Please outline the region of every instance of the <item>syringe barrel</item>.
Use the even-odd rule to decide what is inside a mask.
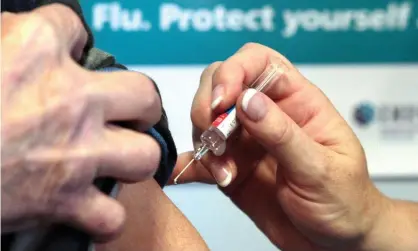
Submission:
[[[280,65],[275,63],[270,63],[267,67],[263,72],[256,80],[252,82],[253,83],[247,87],[252,88],[253,88],[260,92],[266,92],[273,82],[274,84],[278,78],[282,75],[284,70],[283,69]]]
[[[203,146],[206,146],[213,154],[217,156],[221,156],[225,152],[226,148],[226,142],[230,135],[238,128],[240,124],[237,118],[236,113],[236,109],[234,105],[232,107],[222,114],[212,123],[211,127],[202,134],[200,138]],[[282,75],[283,71],[280,65],[275,63],[270,63],[267,67],[263,73],[250,85],[247,87],[256,89],[257,91],[264,92],[269,88],[271,83],[273,83]]]

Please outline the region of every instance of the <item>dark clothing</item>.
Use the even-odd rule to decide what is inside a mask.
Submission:
[[[1,3],[1,12],[5,11],[17,13],[18,12],[28,11],[41,6],[53,3],[61,3],[71,8],[77,13],[84,24],[89,36],[82,58],[78,64],[90,70],[101,71],[129,70],[124,66],[117,62],[113,56],[94,47],[94,39],[92,33],[84,19],[81,8],[77,0],[3,0]],[[72,229],[65,226],[53,226],[48,229],[39,230],[44,231],[41,238],[36,237],[36,245],[29,244],[34,247],[24,250],[37,251],[87,251],[89,248],[90,240],[87,236],[80,232],[76,232]],[[162,154],[160,165],[157,172],[154,178],[162,188],[166,184],[172,172],[177,159],[177,151],[168,125],[168,121],[164,108],[163,113],[159,122],[152,128],[147,133],[156,139],[161,146]],[[16,238],[18,233],[2,235],[1,242],[1,250],[8,251],[12,249],[20,239]],[[108,194],[112,191],[114,184],[114,180],[104,179],[95,184],[99,186],[103,192]],[[122,122],[118,125],[130,128],[131,126],[129,122]],[[157,93],[159,93],[157,85],[155,85]],[[138,93],[138,99],[142,95]]]

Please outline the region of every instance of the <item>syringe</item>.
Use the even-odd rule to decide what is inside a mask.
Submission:
[[[192,159],[178,175],[174,178],[174,184],[177,184],[178,179],[188,168],[195,160],[198,161],[202,159],[205,154],[210,151],[216,156],[221,156],[226,151],[226,142],[230,135],[238,128],[240,124],[237,118],[235,105],[215,119],[209,129],[208,129],[201,135],[200,139],[202,144],[195,152]],[[270,63],[264,71],[248,88],[253,88],[260,92],[265,92],[269,88],[270,84],[275,82],[284,72],[280,65],[276,63]]]

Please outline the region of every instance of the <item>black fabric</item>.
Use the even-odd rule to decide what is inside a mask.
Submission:
[[[34,4],[35,3],[31,0],[2,0],[1,3],[1,11],[14,12],[12,13],[27,11],[33,8]]]
[[[2,234],[1,237],[1,250],[6,251],[11,250],[12,244],[13,244],[15,239],[15,235],[13,233],[9,233],[7,234]]]

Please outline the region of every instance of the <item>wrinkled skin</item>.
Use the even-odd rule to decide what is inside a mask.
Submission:
[[[2,139],[1,190],[1,209],[2,233],[55,222],[65,222],[90,232],[99,238],[109,238],[117,234],[123,225],[125,218],[124,208],[115,200],[103,194],[91,184],[96,177],[113,177],[121,181],[135,182],[151,178],[158,167],[161,153],[157,142],[146,134],[110,125],[111,121],[134,121],[141,130],[148,128],[157,122],[161,116],[160,100],[152,82],[141,74],[129,72],[109,73],[90,72],[80,67],[76,62],[80,57],[87,38],[87,34],[79,18],[71,9],[59,4],[54,4],[21,14],[2,13],[2,92],[1,96],[2,114],[1,135]],[[137,93],[141,93],[140,100]]]
[[[226,153],[220,157],[210,155],[190,168],[178,182],[183,183],[196,181],[214,183],[214,178],[219,182],[226,177],[223,168],[232,175],[232,181],[227,187],[219,187],[242,211],[246,213],[274,244],[282,250],[297,251],[359,250],[373,227],[385,200],[372,183],[368,175],[366,159],[359,141],[345,121],[322,92],[305,78],[289,61],[277,52],[267,47],[256,44],[247,44],[224,62],[217,62],[208,67],[202,75],[200,85],[194,99],[191,115],[194,128],[193,139],[197,149],[200,134],[209,127],[214,118],[232,105],[237,104],[237,116],[244,130],[231,136]],[[276,60],[286,72],[266,93],[256,93],[257,101],[252,101],[246,106],[264,107],[264,115],[255,120],[250,118],[243,108],[243,85],[249,85],[265,69],[270,59]],[[184,153],[180,158],[174,177],[192,157],[191,153]],[[219,93],[220,85],[223,89],[221,101],[214,95]]]

